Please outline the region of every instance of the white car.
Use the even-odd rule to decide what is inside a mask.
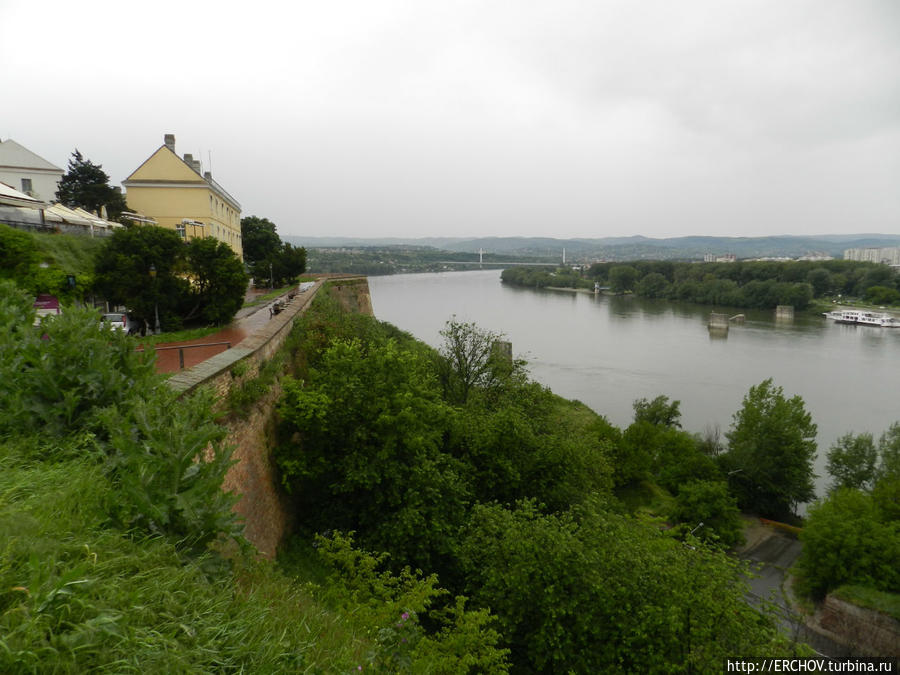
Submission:
[[[101,322],[109,324],[113,329],[128,332],[129,328],[129,324],[127,314],[120,312],[115,312],[113,313],[107,313],[102,315]]]

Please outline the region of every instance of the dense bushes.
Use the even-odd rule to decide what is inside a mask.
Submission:
[[[364,548],[391,554],[383,562],[402,578],[406,564],[437,574],[451,594],[466,594],[479,609],[493,611],[512,664],[519,672],[698,670],[717,668],[726,653],[757,653],[775,649],[773,623],[743,603],[744,580],[726,557],[707,548],[681,528],[668,531],[626,515],[611,491],[619,460],[637,452],[633,475],[654,477],[674,489],[685,486],[674,519],[709,518],[710,540],[726,544],[736,540],[736,511],[723,482],[691,484],[689,478],[720,478],[717,467],[692,436],[677,429],[679,403],[663,398],[640,404],[631,440],[581,404],[562,401],[512,368],[502,369],[489,349],[476,349],[484,336],[476,327],[450,322],[443,335],[452,343],[436,353],[372,319],[350,318],[327,300],[302,319],[301,339],[309,348],[281,400],[276,458],[286,485],[294,496],[301,536],[309,538],[317,532],[353,530]],[[459,353],[472,355],[491,377],[475,377],[465,394],[440,374],[460,369]],[[417,617],[424,626],[455,606],[447,597]],[[394,643],[409,625],[403,622],[383,632],[385,643]]]

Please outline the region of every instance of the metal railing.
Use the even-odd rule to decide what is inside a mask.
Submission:
[[[226,341],[224,342],[218,342],[197,344],[169,346],[155,347],[151,347],[157,351],[173,350],[178,349],[179,351],[179,369],[184,370],[184,350],[194,348],[219,346],[226,345],[226,349],[228,349],[232,346],[230,341]],[[141,352],[145,351],[145,347],[140,347],[135,350]]]

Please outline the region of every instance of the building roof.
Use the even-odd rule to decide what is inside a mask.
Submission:
[[[64,174],[63,169],[59,168],[11,139],[0,142],[0,168],[7,168],[24,169]]]
[[[241,211],[240,203],[225,190],[208,172],[201,174],[199,160],[192,163],[181,157],[174,151],[174,135],[170,139],[172,146],[166,143],[161,146],[131,174],[121,183],[127,188],[131,186],[170,184],[174,186],[180,184],[204,184],[238,211]],[[178,162],[173,162],[173,158]]]
[[[4,183],[0,182],[0,205],[40,209],[46,207],[45,203],[15,189]]]

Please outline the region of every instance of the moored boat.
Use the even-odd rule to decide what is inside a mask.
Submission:
[[[837,323],[886,327],[900,327],[900,319],[888,314],[862,310],[843,309],[823,313],[825,317],[833,320]]]

